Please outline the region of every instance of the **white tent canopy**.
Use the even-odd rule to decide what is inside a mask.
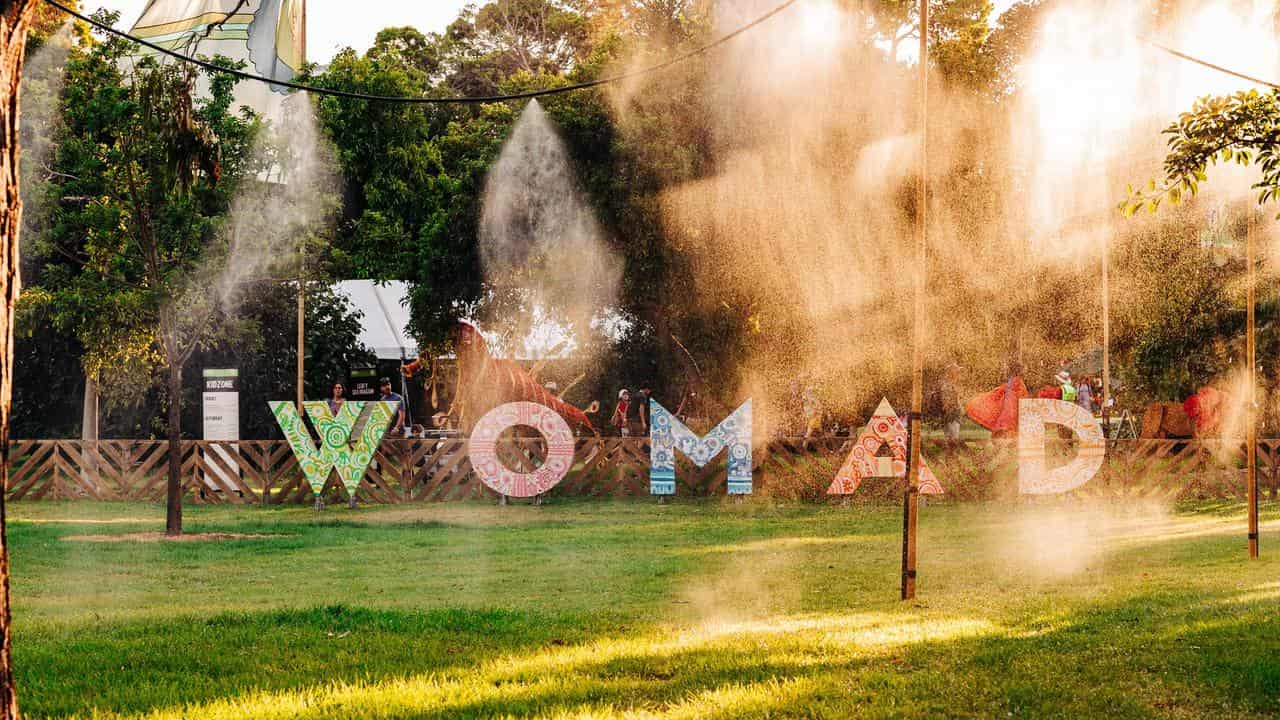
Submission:
[[[410,315],[407,305],[408,289],[406,282],[396,281],[381,284],[371,280],[350,280],[337,283],[335,288],[339,294],[348,298],[354,308],[362,313],[361,323],[360,342],[381,360],[412,360],[418,357],[418,347],[408,334]]]

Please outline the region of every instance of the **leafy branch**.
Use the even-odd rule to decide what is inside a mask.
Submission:
[[[1209,168],[1218,164],[1234,163],[1244,166],[1256,164],[1263,175],[1252,187],[1259,192],[1258,204],[1264,205],[1277,197],[1280,185],[1280,90],[1263,95],[1254,89],[1227,96],[1202,98],[1167,129],[1169,152],[1164,163],[1165,179],[1160,185],[1153,178],[1142,188],[1127,187],[1127,199],[1119,205],[1121,210],[1128,217],[1143,209],[1155,214],[1164,200],[1177,205],[1185,198],[1195,196],[1203,183],[1207,182]]]

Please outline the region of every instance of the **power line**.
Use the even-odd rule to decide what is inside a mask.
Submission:
[[[554,88],[506,95],[469,97],[444,97],[440,98],[373,95],[325,88],[271,78],[221,66],[176,51],[137,37],[87,16],[55,0],[45,0],[49,5],[98,29],[180,61],[195,65],[209,71],[227,74],[241,79],[320,95],[360,100],[404,104],[474,104],[495,103],[541,97],[572,92],[620,82],[658,72],[704,54],[725,44],[771,19],[800,1],[789,0],[747,24],[707,44],[658,64],[634,71],[586,82]],[[1243,80],[1274,89],[1280,89],[1280,84],[1252,76],[1200,59],[1144,37],[1139,40],[1166,54]]]
[[[747,24],[707,44],[658,64],[630,72],[567,86],[507,95],[472,97],[411,97],[374,95],[330,89],[274,79],[217,65],[173,50],[137,37],[87,16],[55,0],[44,0],[50,5],[103,31],[176,59],[211,71],[231,75],[241,79],[320,95],[359,100],[403,104],[477,104],[505,102],[567,93],[619,82],[661,71],[706,53],[723,45],[774,17],[800,1],[788,0],[772,10]]]
[[[1161,51],[1176,57],[1237,78],[1275,89],[1280,89],[1280,84],[1257,78],[1205,61],[1168,47],[1144,37],[1139,37],[1140,40]]]

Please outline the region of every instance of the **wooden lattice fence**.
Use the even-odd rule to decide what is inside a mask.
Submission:
[[[161,501],[166,491],[168,444],[156,441],[15,441],[11,455],[10,501],[61,500]],[[1111,444],[1107,463],[1098,477],[1076,493],[1082,495],[1170,498],[1244,498],[1245,492],[1244,442],[1207,441],[1119,441]],[[193,442],[181,443],[183,478],[189,502],[279,505],[311,502],[312,493],[285,441]],[[452,501],[496,497],[472,471],[465,438],[436,440],[390,440],[383,442],[356,496],[360,502],[374,504]],[[850,450],[850,438],[780,439],[756,447],[755,494],[791,500],[826,501],[826,489]],[[575,465],[563,482],[548,494],[552,497],[647,497],[650,446],[647,438],[579,438]],[[925,443],[925,456],[946,490],[948,502],[1010,497],[1016,492],[1016,448],[1010,443],[983,441],[950,445],[940,442]],[[726,471],[723,461],[698,469],[682,458],[677,474],[680,496],[717,496],[725,493]],[[1265,495],[1275,500],[1280,488],[1280,440],[1259,441],[1258,481]],[[511,440],[499,444],[499,455],[510,468],[527,471],[537,466],[545,450],[540,440]],[[853,501],[891,501],[901,497],[901,481],[871,479],[860,488]],[[328,502],[342,501],[346,495],[334,476],[324,492]]]

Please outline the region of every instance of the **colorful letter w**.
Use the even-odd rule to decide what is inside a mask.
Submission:
[[[325,401],[305,402],[304,406],[320,436],[321,446],[317,449],[293,402],[269,402],[270,407],[291,447],[308,483],[317,495],[323,491],[332,470],[336,468],[349,497],[353,497],[389,426],[398,404],[394,402],[362,402],[350,401],[343,403],[335,419]],[[365,413],[366,405],[370,408],[361,431],[353,437],[357,423]]]
[[[748,400],[704,437],[699,437],[655,400],[650,399],[651,479],[651,495],[674,495],[676,491],[675,477],[676,451],[683,452],[697,467],[704,467],[723,450],[728,449],[728,493],[732,495],[749,495],[752,491],[752,400]]]

